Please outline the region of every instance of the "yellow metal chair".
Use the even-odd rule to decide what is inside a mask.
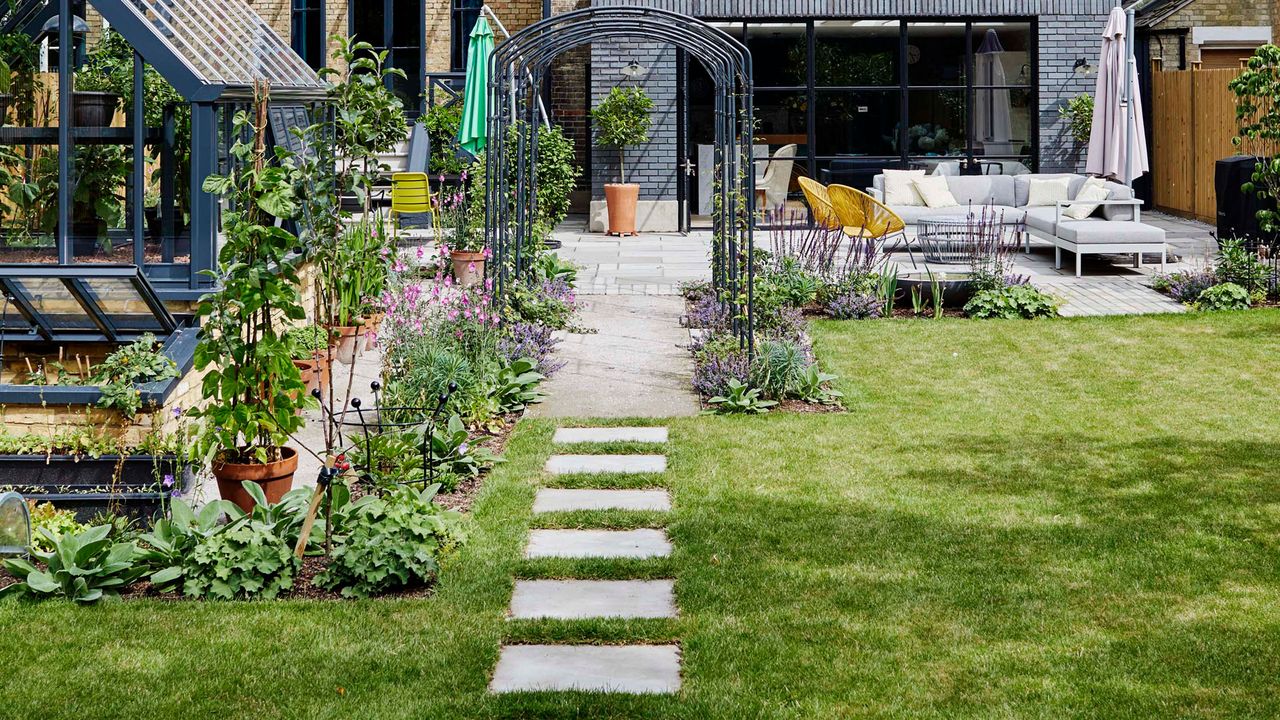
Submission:
[[[818,226],[828,229],[840,229],[842,225],[835,212],[826,187],[810,178],[801,176],[797,180],[805,197],[814,221]]]
[[[431,212],[431,203],[428,174],[420,172],[400,172],[392,174],[391,203],[390,215],[398,227],[400,214],[417,214]]]
[[[914,268],[916,264],[905,230],[906,225],[902,218],[869,194],[848,186],[833,184],[825,189],[838,222],[845,228],[846,233],[860,237],[874,239],[883,245],[892,237],[896,240],[885,252],[892,252],[899,247],[906,250]]]

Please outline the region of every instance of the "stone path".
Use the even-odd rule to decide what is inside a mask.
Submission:
[[[1074,278],[1068,281],[1045,277],[1037,277],[1032,280],[1033,284],[1061,300],[1060,315],[1069,317],[1138,314],[1175,313],[1187,311],[1187,307],[1168,296],[1153,290],[1141,279],[1133,277],[1096,277]]]
[[[681,686],[681,652],[677,644],[592,645],[588,644],[525,645],[504,644],[488,690],[494,693],[580,691],[641,694],[678,692]],[[569,622],[607,618],[637,619],[674,618],[678,613],[673,580],[519,579],[515,584],[509,614],[510,622],[548,619]],[[531,529],[524,558],[596,558],[634,561],[669,556],[673,549],[665,530],[654,528],[623,530],[595,529]],[[534,514],[582,510],[667,511],[672,506],[666,489],[564,488],[539,488],[534,503]],[[666,455],[553,455],[546,463],[549,478],[595,473],[666,472]],[[667,428],[560,428],[552,441],[558,444],[625,442],[659,443],[667,441]]]

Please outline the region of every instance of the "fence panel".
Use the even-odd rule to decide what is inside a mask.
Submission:
[[[1235,154],[1232,139],[1238,132],[1234,115],[1235,99],[1226,86],[1239,72],[1237,69],[1157,71],[1152,74],[1153,141],[1152,162],[1155,205],[1162,210],[1216,224],[1216,194],[1214,186],[1215,161]]]

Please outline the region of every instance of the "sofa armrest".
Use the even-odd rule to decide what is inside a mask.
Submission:
[[[868,187],[865,192],[879,202],[884,202],[883,194],[881,190],[873,187]]]
[[[1066,208],[1078,203],[1083,204],[1092,204],[1100,206],[1131,206],[1133,209],[1133,217],[1127,221],[1140,222],[1140,216],[1141,208],[1144,203],[1141,199],[1132,198],[1127,199],[1087,200],[1079,200],[1057,201],[1056,204],[1055,225],[1061,221],[1062,211]]]

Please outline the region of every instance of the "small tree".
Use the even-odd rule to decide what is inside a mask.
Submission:
[[[625,149],[648,141],[648,133],[651,123],[650,113],[654,110],[654,103],[640,87],[614,87],[610,92],[592,111],[592,117],[596,127],[597,143],[604,147],[617,148],[619,155],[619,183],[626,183],[624,163]]]
[[[1229,88],[1236,97],[1236,116],[1240,134],[1233,139],[1233,144],[1245,154],[1254,156],[1257,160],[1251,181],[1241,188],[1245,192],[1257,193],[1259,198],[1275,201],[1280,195],[1280,158],[1276,155],[1280,147],[1280,82],[1280,47],[1265,44],[1250,58],[1244,71],[1229,83]],[[1274,209],[1259,210],[1257,216],[1262,230],[1266,232],[1280,232],[1280,217]]]

